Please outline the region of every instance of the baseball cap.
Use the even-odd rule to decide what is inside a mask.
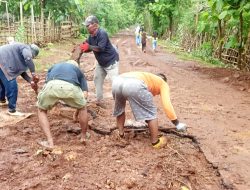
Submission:
[[[35,57],[39,54],[39,47],[35,44],[31,44],[30,47],[32,52],[32,56]]]
[[[99,22],[96,16],[92,15],[90,16],[88,16],[83,23],[83,25],[87,26],[91,24],[95,23],[99,24]]]

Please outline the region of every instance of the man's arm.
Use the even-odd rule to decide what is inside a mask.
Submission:
[[[27,82],[32,83],[30,82],[38,83],[39,81],[39,77],[34,73],[30,73],[32,74],[32,78],[26,73],[28,72],[23,72],[21,75],[23,79],[25,79]]]
[[[32,80],[32,78],[26,73],[28,72],[23,72],[21,75],[23,79],[27,81],[29,84]]]
[[[102,51],[101,50],[99,46],[95,46],[88,44],[90,43],[84,42],[82,43],[84,44],[80,44],[80,47],[83,52],[87,53],[93,51],[98,52]]]
[[[36,93],[37,95],[38,91],[38,87],[37,83],[39,82],[39,78],[34,74],[32,74],[32,78],[25,72],[24,71],[21,75],[23,79],[24,79],[28,82],[30,83],[31,87]]]
[[[109,40],[108,34],[105,31],[101,30],[99,35],[98,36],[98,40],[97,45],[92,45],[91,46],[90,41],[89,39],[84,42],[83,43],[82,45],[81,43],[81,47],[83,51],[84,52],[94,51],[97,52],[101,52],[105,51],[105,48]]]
[[[80,87],[82,90],[83,91],[87,91],[88,93],[88,88],[87,81],[85,77],[85,76],[79,68],[77,71],[77,75],[79,83],[80,83]]]
[[[109,40],[108,33],[107,35],[106,31],[101,30],[100,33],[100,35],[98,39],[97,46],[93,46],[92,48],[94,52],[95,51],[100,52],[105,51],[105,48]]]
[[[174,109],[170,99],[170,94],[169,87],[166,82],[161,88],[161,98],[164,110],[167,116],[176,127],[177,130],[180,131],[185,131],[187,126],[186,125],[185,123],[180,123],[177,117]]]
[[[85,78],[86,77],[82,77],[80,81],[82,91],[87,91],[88,93],[88,87],[87,82]]]
[[[25,48],[24,48],[22,52],[22,54],[27,65],[27,66],[29,69],[31,73],[35,73],[35,67],[34,63],[32,59],[32,54],[30,50],[31,49]]]
[[[176,120],[177,118],[174,108],[171,102],[170,96],[170,92],[169,87],[167,84],[168,83],[163,83],[160,88],[161,88],[160,90],[160,94],[163,107],[164,111],[168,118],[172,121],[172,120]]]

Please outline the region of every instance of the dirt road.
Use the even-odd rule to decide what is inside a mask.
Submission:
[[[120,190],[127,189],[169,189],[178,190],[185,187],[194,190],[204,189],[209,190],[230,189],[245,190],[250,189],[250,163],[249,159],[250,153],[250,81],[250,75],[227,71],[223,69],[203,68],[197,63],[190,61],[184,61],[179,59],[173,54],[161,49],[157,53],[153,53],[148,45],[147,52],[143,53],[136,47],[133,36],[128,33],[124,32],[111,39],[114,43],[118,44],[120,55],[120,72],[124,72],[138,70],[156,73],[163,72],[167,75],[171,91],[172,102],[180,119],[188,124],[188,132],[180,135],[174,131],[165,133],[169,140],[168,146],[160,150],[154,150],[150,145],[148,131],[138,133],[134,132],[127,133],[125,141],[118,139],[114,130],[111,134],[110,129],[115,128],[115,120],[112,116],[112,108],[113,104],[109,80],[105,81],[105,100],[108,108],[103,109],[89,102],[89,124],[91,128],[91,138],[86,146],[79,143],[79,126],[70,119],[73,113],[72,109],[61,106],[61,113],[49,112],[50,123],[55,142],[59,146],[55,151],[51,152],[42,149],[35,141],[45,138],[38,124],[35,104],[36,98],[25,82],[19,80],[20,95],[18,102],[18,108],[23,111],[34,113],[34,116],[12,125],[1,126],[0,131],[1,140],[0,145],[0,181],[1,189],[112,189]],[[68,42],[64,42],[48,50],[52,54],[48,57],[39,57],[40,61],[46,63],[60,61],[66,57],[73,45]],[[159,123],[162,127],[169,128],[173,127],[164,115],[158,96],[154,100],[159,107],[158,111]],[[94,59],[92,54],[83,54],[81,68],[87,72],[93,65]],[[90,95],[89,101],[94,100],[93,71],[85,73],[89,81]],[[134,120],[130,108],[127,106],[127,120]],[[98,133],[98,129],[107,132],[106,136]],[[46,72],[42,72],[40,77],[44,78]],[[40,89],[44,83],[40,82]]]
[[[230,72],[224,69],[201,68],[196,63],[189,61],[184,61],[179,59],[173,54],[163,51],[158,52],[154,55],[149,49],[147,54],[143,54],[139,48],[136,52],[138,56],[135,61],[133,56],[127,61],[132,63],[138,60],[143,63],[141,68],[137,68],[134,70],[146,70],[154,72],[163,72],[167,74],[172,94],[172,99],[177,111],[178,115],[187,122],[190,127],[187,132],[196,137],[202,150],[208,161],[212,163],[214,168],[217,168],[223,179],[223,183],[226,188],[243,189],[250,189],[250,159],[249,161],[250,152],[250,74],[242,76],[239,72]],[[123,70],[130,71],[135,69],[133,67],[125,67]],[[125,55],[134,52],[130,49],[124,52]],[[163,124],[166,121],[163,115],[161,118]]]

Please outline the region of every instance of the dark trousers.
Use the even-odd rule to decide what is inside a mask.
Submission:
[[[142,43],[142,51],[146,50],[146,43]]]
[[[8,105],[9,111],[11,111],[12,112],[16,110],[16,105],[18,93],[18,87],[16,79],[15,79],[8,81],[4,74],[2,70],[0,68],[0,101],[4,101],[6,100],[5,98],[6,96],[8,101]]]

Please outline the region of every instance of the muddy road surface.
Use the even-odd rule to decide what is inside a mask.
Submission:
[[[125,31],[113,37],[112,42],[118,45],[120,56],[120,73],[131,71],[146,71],[155,73],[162,72],[167,75],[171,91],[171,99],[179,118],[189,126],[186,133],[177,133],[163,112],[159,97],[155,97],[155,102],[158,106],[158,112],[159,124],[163,130],[169,141],[167,146],[159,150],[153,149],[150,144],[148,129],[140,130],[128,130],[124,139],[118,139],[115,127],[115,119],[112,115],[113,104],[110,80],[106,80],[104,85],[105,93],[105,108],[95,105],[95,92],[92,67],[95,61],[93,53],[83,54],[81,61],[81,68],[85,73],[88,80],[89,90],[89,122],[91,137],[85,146],[79,142],[79,124],[73,122],[72,117],[74,110],[59,104],[56,109],[51,110],[48,114],[55,143],[57,147],[52,151],[45,150],[36,143],[45,137],[38,123],[36,103],[36,96],[28,84],[19,78],[18,110],[33,114],[21,120],[5,115],[6,108],[1,108],[0,143],[0,185],[2,190],[37,190],[52,189],[85,190],[107,189],[124,190],[128,189],[159,190],[169,189],[174,190],[221,190],[225,189],[246,190],[250,189],[250,74],[215,68],[208,68],[194,61],[181,60],[174,54],[163,48],[159,47],[156,53],[152,52],[150,39],[147,45],[146,53],[142,52],[140,48],[136,47],[133,35]],[[36,61],[52,64],[68,58],[70,50],[75,46],[72,41],[66,41],[45,50],[49,55],[39,56]],[[136,125],[130,107],[127,105],[127,125]],[[47,67],[42,66],[40,76],[39,88],[42,88]]]

